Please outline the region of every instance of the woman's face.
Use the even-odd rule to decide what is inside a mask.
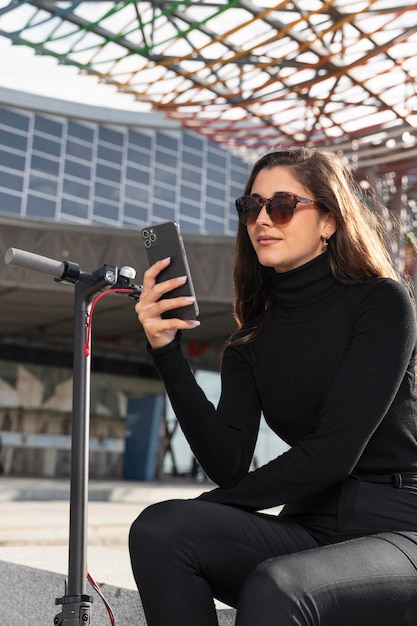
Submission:
[[[282,226],[275,225],[264,205],[255,222],[247,227],[248,234],[261,265],[274,268],[275,272],[284,272],[297,268],[324,252],[323,239],[330,237],[335,232],[335,223],[330,214],[321,215],[316,206],[298,203],[290,222]],[[316,200],[311,192],[296,180],[292,174],[290,169],[283,166],[278,166],[271,169],[262,169],[256,177],[251,190],[251,194],[256,194],[264,198],[270,198],[277,192],[288,192],[306,198]]]

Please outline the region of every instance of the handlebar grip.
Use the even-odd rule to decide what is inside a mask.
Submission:
[[[9,248],[6,252],[4,258],[5,263],[18,266],[27,269],[50,275],[58,279],[62,277],[66,269],[65,263],[26,251],[14,248]]]

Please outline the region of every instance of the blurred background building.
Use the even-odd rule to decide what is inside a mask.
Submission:
[[[232,199],[241,193],[248,171],[248,164],[236,155],[154,112],[139,113],[82,105],[0,88],[0,214],[2,259],[8,247],[15,247],[52,258],[72,260],[89,273],[104,264],[134,267],[140,280],[146,265],[140,231],[146,225],[171,220],[179,222],[187,244],[205,326],[188,345],[189,357],[196,367],[212,370],[218,367],[217,355],[233,326],[231,278],[231,266],[236,218]],[[4,264],[1,270],[3,330],[0,346],[0,400],[3,413],[3,466],[6,473],[46,472],[61,476],[67,474],[72,402],[73,291],[70,286],[55,283],[51,278]],[[104,476],[120,474],[128,399],[164,393],[146,354],[143,335],[135,314],[131,297],[111,295],[111,303],[99,307],[93,322],[92,437],[92,472]],[[185,447],[178,461],[170,456],[170,471],[183,472],[191,467],[192,457]],[[46,434],[55,435],[50,451],[45,456]],[[211,384],[218,385],[217,374]]]

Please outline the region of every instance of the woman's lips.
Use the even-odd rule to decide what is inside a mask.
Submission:
[[[257,240],[260,245],[262,246],[266,246],[274,244],[282,240],[281,238],[268,236],[259,236]]]

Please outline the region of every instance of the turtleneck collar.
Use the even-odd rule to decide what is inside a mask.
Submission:
[[[287,272],[279,273],[273,271],[272,278],[272,288],[275,304],[282,312],[282,309],[294,309],[302,307],[306,307],[316,309],[319,303],[327,302],[333,298],[337,290],[341,287],[341,283],[335,280],[331,272],[329,254],[326,252],[303,265]]]

